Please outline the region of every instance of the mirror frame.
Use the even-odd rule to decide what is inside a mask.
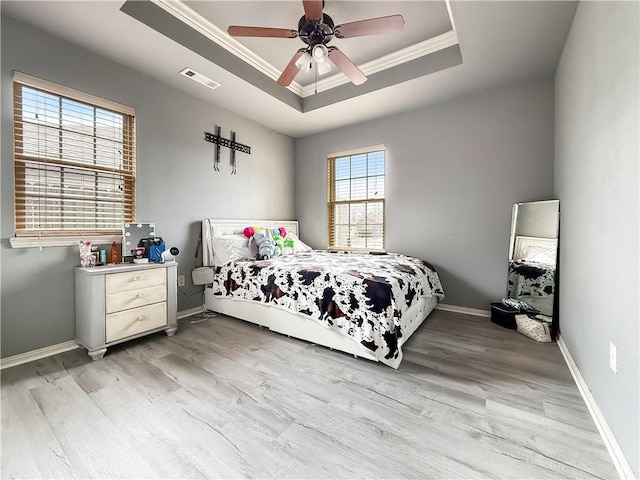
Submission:
[[[559,332],[558,306],[559,290],[559,246],[560,224],[560,203],[558,199],[553,200],[548,200],[528,202],[521,202],[513,204],[512,211],[508,257],[508,263],[509,267],[508,272],[510,272],[512,263],[515,263],[514,256],[516,253],[516,239],[520,237],[544,240],[550,240],[542,243],[555,243],[555,248],[554,283],[553,287],[551,337],[555,340]],[[522,228],[518,229],[519,221],[519,215],[525,206],[533,206],[537,204],[541,205],[551,203],[555,204],[555,226],[548,223],[542,226],[541,234],[531,235],[532,227],[538,219],[533,218],[533,223]],[[509,296],[509,278],[510,273],[507,274],[507,288],[506,295]]]

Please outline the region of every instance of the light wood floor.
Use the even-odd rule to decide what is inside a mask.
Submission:
[[[174,338],[159,334],[110,349],[102,361],[92,362],[83,350],[76,350],[2,371],[2,478],[13,478],[473,478],[616,478],[616,471],[556,345],[538,343],[483,319],[436,310],[405,346],[405,358],[399,370],[288,338],[235,319],[219,316],[194,325],[185,319]]]

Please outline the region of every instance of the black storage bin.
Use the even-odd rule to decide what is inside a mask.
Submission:
[[[516,314],[520,312],[518,308],[511,307],[500,302],[490,303],[491,309],[491,321],[503,327],[511,329],[516,329],[517,327],[515,319]]]

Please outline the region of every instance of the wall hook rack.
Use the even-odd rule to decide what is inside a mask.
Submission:
[[[215,171],[219,171],[220,154],[220,146],[230,148],[230,162],[232,169],[232,174],[237,174],[236,151],[240,151],[242,153],[251,154],[251,147],[236,142],[236,132],[230,131],[231,139],[226,139],[221,136],[221,126],[215,126],[215,134],[205,132],[205,141],[215,144],[214,169]]]

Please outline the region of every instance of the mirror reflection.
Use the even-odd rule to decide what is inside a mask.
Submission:
[[[507,297],[519,300],[527,304],[544,315],[552,317],[552,338],[557,334],[557,317],[555,309],[556,294],[559,217],[559,200],[554,200],[513,204],[509,253],[509,267],[507,293]]]
[[[137,247],[140,241],[149,237],[155,237],[155,223],[125,223],[123,227],[122,256],[125,257],[129,257],[133,256],[132,249]]]

